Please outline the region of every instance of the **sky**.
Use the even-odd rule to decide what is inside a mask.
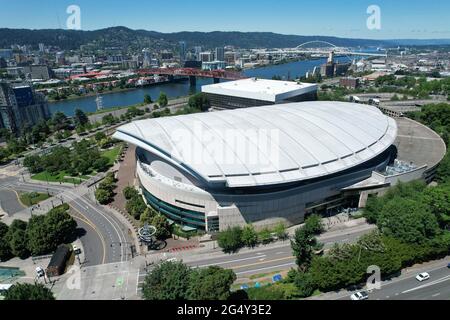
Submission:
[[[0,0],[0,28],[25,28],[30,29],[67,28],[67,20],[70,15],[66,11],[69,5],[77,5],[80,9],[81,30],[92,30],[115,26],[124,26],[134,29],[141,29],[165,32],[192,31],[240,31],[244,32],[255,31],[302,35],[321,35],[354,38],[379,39],[450,39],[450,1],[446,0],[321,0],[269,0],[206,0],[95,0],[29,0],[23,1]],[[366,13],[370,5],[377,5],[380,10],[380,19],[370,21],[380,21],[379,28],[368,28],[367,21],[373,15]]]

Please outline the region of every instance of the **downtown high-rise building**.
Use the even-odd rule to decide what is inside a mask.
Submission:
[[[186,61],[186,57],[187,49],[186,42],[184,41],[180,41],[179,43],[180,59],[181,62],[185,62]]]
[[[225,52],[224,47],[217,47],[215,50],[215,60],[220,61],[225,61]]]
[[[6,128],[16,135],[21,135],[27,127],[31,127],[43,120],[50,118],[50,114],[47,100],[43,94],[35,92],[33,88],[29,85],[16,85],[14,86],[7,82],[0,82],[0,128]]]

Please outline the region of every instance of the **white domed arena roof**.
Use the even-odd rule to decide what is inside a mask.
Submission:
[[[168,117],[136,121],[118,128],[114,137],[136,145],[163,158],[179,168],[203,179],[208,183],[223,182],[229,187],[248,187],[288,183],[326,176],[351,168],[371,160],[385,151],[394,143],[397,133],[397,126],[394,120],[382,114],[380,110],[372,106],[352,103],[319,101],[284,104]]]

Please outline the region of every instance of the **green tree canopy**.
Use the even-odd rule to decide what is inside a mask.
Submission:
[[[22,283],[24,284],[17,283],[12,286],[5,294],[5,300],[55,300],[54,296],[50,289],[41,284],[34,284]]]
[[[236,227],[226,229],[228,230],[223,231],[218,234],[218,244],[222,249],[225,253],[231,253],[235,252],[240,248],[242,247],[242,243],[241,239],[242,239],[241,233],[242,235],[242,230],[241,228],[236,226]]]
[[[188,298],[186,294],[189,287],[190,271],[189,267],[180,262],[164,262],[161,264],[156,266],[145,278],[143,286],[143,297],[147,300],[184,300]]]
[[[230,295],[230,290],[231,286],[236,279],[236,276],[232,270],[226,269],[216,266],[211,266],[207,268],[192,270],[190,275],[188,291],[187,292],[187,298],[191,300],[227,300]]]
[[[157,102],[160,107],[164,107],[168,105],[168,99],[167,95],[164,92],[160,92],[160,94]]]
[[[242,229],[241,240],[244,245],[248,247],[255,247],[258,241],[258,235],[255,230],[253,226],[254,225],[247,225]]]
[[[78,127],[83,127],[89,123],[89,119],[85,113],[80,109],[76,109],[75,112],[74,118],[75,126]]]
[[[5,238],[8,242],[11,249],[11,253],[15,256],[22,258],[20,259],[25,259],[29,257],[29,252],[27,248],[27,244],[28,240],[26,235],[27,223],[23,221],[19,220],[14,220],[10,226],[7,233],[6,232]]]
[[[8,260],[11,256],[11,250],[9,244],[9,243],[6,238],[9,228],[5,223],[1,222],[0,223],[0,261],[4,261]]]
[[[428,207],[422,203],[415,200],[396,197],[388,202],[383,208],[377,221],[377,224],[383,234],[396,238],[409,243],[422,243],[429,239],[431,239],[439,233],[439,226],[436,217],[430,212]]]
[[[197,93],[189,98],[188,103],[189,107],[203,111],[207,111],[209,108],[210,104],[207,98],[205,93]]]
[[[169,222],[166,217],[160,214],[157,214],[152,218],[151,223],[156,229],[155,237],[158,239],[163,240],[167,238],[171,235],[171,230]],[[145,211],[144,209],[143,214]]]
[[[153,102],[151,96],[149,94],[145,94],[144,97],[144,102],[145,104],[149,104]]]

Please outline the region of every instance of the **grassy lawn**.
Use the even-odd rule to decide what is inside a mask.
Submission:
[[[67,178],[68,174],[64,171],[60,172],[59,173],[55,175],[51,175],[51,174],[45,171],[40,173],[39,173],[30,177],[34,180],[43,181],[54,182],[71,183],[79,184],[83,181],[82,177],[80,183],[80,177],[74,178]]]
[[[33,192],[31,193],[24,193],[20,194],[20,200],[24,205],[29,207],[39,203],[51,197],[47,194],[45,193],[41,193]]]
[[[107,157],[110,165],[113,165],[115,161],[118,157],[121,150],[121,145],[120,145],[113,148],[102,152],[102,156]]]
[[[53,182],[70,183],[80,184],[84,180],[90,179],[90,176],[86,175],[82,175],[75,177],[71,177],[67,172],[63,171],[57,173],[53,175],[45,171],[34,175],[31,177],[33,180]],[[109,159],[109,165],[113,165],[115,161],[118,157],[122,149],[122,145],[118,145],[113,148],[102,152],[101,155]],[[97,173],[93,172],[91,173],[95,175]]]
[[[252,280],[255,279],[271,277],[277,274],[279,274],[282,272],[280,271],[275,271],[277,272],[265,273],[258,274],[252,275],[248,278]]]

